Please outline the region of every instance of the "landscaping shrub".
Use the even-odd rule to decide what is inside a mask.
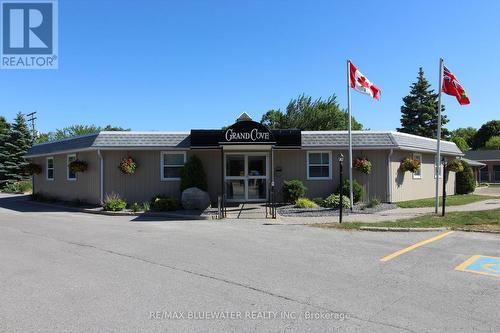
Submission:
[[[106,211],[121,211],[126,208],[126,202],[119,195],[115,193],[110,193],[112,194],[106,194],[103,205],[103,209]]]
[[[370,174],[372,169],[372,162],[365,158],[356,158],[353,162],[353,168],[366,174]]]
[[[29,192],[32,190],[32,186],[31,181],[27,180],[23,180],[25,181],[11,181],[7,182],[2,191],[8,193],[15,193],[20,194],[24,193]]]
[[[292,180],[288,181],[284,181],[283,188],[283,194],[285,202],[294,203],[300,198],[304,197],[305,194],[307,190],[302,181],[298,180]]]
[[[172,211],[180,209],[180,205],[179,201],[175,198],[164,195],[157,195],[152,198],[151,202],[151,206],[154,210],[159,211]]]
[[[196,156],[191,156],[184,166],[181,170],[181,179],[180,190],[182,191],[188,188],[192,187],[196,187],[206,192],[208,187],[206,174],[203,167],[202,161]]]
[[[339,208],[340,199],[340,195],[336,194],[331,194],[331,195],[324,199],[324,201],[323,206],[329,208]],[[343,196],[343,207],[345,208],[349,208],[350,206],[350,201],[348,196]]]
[[[463,161],[462,160],[463,168],[463,172],[456,172],[456,194],[466,194],[474,192],[476,184],[473,171],[469,164]]]
[[[314,198],[311,200],[319,206],[324,206],[324,198],[318,197],[316,198]]]
[[[353,202],[356,203],[362,201],[364,196],[364,190],[362,186],[355,180],[353,182]],[[349,197],[349,191],[350,193],[349,185],[349,181],[347,178],[344,182],[343,187],[343,195],[347,197]],[[340,185],[337,189],[336,194],[340,194]]]
[[[306,198],[300,198],[296,200],[295,206],[298,208],[315,208],[319,206],[314,202]]]
[[[131,206],[130,204],[130,209],[135,213],[142,210],[142,206],[136,202],[134,202]]]
[[[380,203],[380,202],[377,198],[373,198],[366,204],[366,208],[373,208],[377,207]]]
[[[144,202],[142,203],[143,211],[146,212],[150,210],[150,203],[148,202]]]

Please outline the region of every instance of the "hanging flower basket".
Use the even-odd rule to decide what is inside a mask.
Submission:
[[[371,161],[365,158],[356,158],[353,162],[353,168],[366,174],[370,174],[372,169],[372,165]]]
[[[456,172],[463,172],[464,168],[464,166],[461,160],[457,159],[455,159],[447,163],[446,169],[447,171]]]
[[[33,163],[28,163],[25,168],[25,172],[29,175],[37,175],[41,173],[42,172],[42,168],[40,165]]]
[[[403,172],[409,171],[409,172],[413,173],[417,172],[420,168],[421,167],[421,163],[419,160],[411,158],[405,158],[405,159],[401,161],[400,167],[399,169]]]
[[[88,168],[88,163],[84,161],[79,160],[75,160],[69,163],[69,169],[70,169],[72,173],[80,173],[85,172]]]
[[[138,166],[136,162],[134,161],[132,157],[128,157],[122,159],[118,167],[121,172],[127,175],[131,175],[134,174]]]

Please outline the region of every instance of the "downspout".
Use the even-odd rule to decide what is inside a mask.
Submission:
[[[99,160],[100,187],[99,199],[101,205],[104,201],[103,195],[104,197],[104,172],[103,174],[104,168],[103,159],[100,148],[99,150],[98,148],[97,152]]]
[[[392,163],[391,158],[393,154],[393,147],[392,149],[391,147],[390,152],[388,155],[388,179],[387,183],[388,187],[388,202],[391,203],[392,203]]]

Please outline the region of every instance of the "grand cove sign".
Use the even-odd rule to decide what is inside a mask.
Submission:
[[[190,141],[191,147],[204,148],[218,147],[222,145],[253,145],[272,145],[278,147],[284,147],[301,148],[301,131],[297,129],[270,129],[260,123],[248,120],[238,121],[226,129],[219,130],[197,129],[191,130]]]
[[[224,132],[222,143],[273,143],[275,142],[273,134],[270,129],[263,125],[257,122],[251,121],[240,121],[227,128]]]

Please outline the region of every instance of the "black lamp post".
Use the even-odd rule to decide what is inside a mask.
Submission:
[[[443,179],[443,185],[442,204],[442,216],[445,216],[446,198],[446,192],[447,174],[447,162],[445,158],[442,159],[443,169],[442,175]],[[438,177],[439,175],[439,169],[438,171]]]
[[[340,198],[339,196],[340,201],[339,206],[340,204],[339,211],[339,223],[342,223],[343,213],[343,185],[342,187],[343,181],[343,163],[344,157],[342,153],[338,156],[339,165],[339,169],[340,175],[339,174],[340,188]]]

